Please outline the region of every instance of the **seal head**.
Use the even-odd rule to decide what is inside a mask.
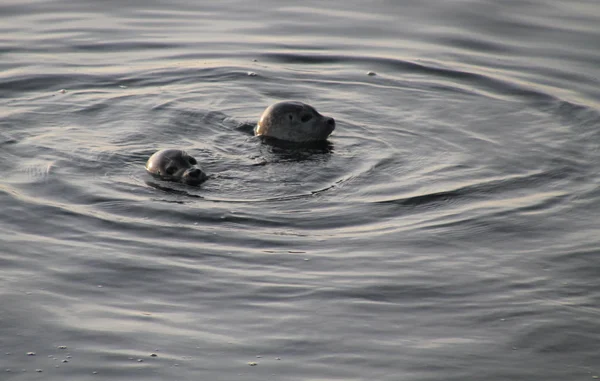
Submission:
[[[314,108],[307,104],[296,101],[282,101],[274,104],[270,106],[263,112],[257,125],[254,130],[255,135],[273,138],[285,141],[296,142],[308,142],[325,141],[335,128],[335,119],[322,115]]]
[[[208,177],[198,166],[197,160],[186,152],[178,149],[163,149],[153,154],[148,160],[146,164],[146,169],[148,173],[162,180],[169,181],[179,182],[190,185],[198,185],[205,181]]]

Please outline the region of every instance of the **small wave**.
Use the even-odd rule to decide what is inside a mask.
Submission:
[[[392,204],[400,206],[412,207],[416,207],[433,203],[445,203],[451,201],[463,201],[478,199],[487,199],[496,194],[505,194],[512,191],[519,191],[525,189],[533,189],[541,187],[568,177],[578,175],[572,170],[565,170],[562,168],[557,168],[552,170],[532,172],[524,175],[518,175],[502,177],[483,181],[478,181],[468,185],[458,187],[453,189],[412,196],[375,201],[376,204]]]

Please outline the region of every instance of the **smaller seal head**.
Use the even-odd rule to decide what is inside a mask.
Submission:
[[[198,167],[196,159],[183,150],[175,149],[163,149],[153,154],[148,160],[146,164],[146,169],[148,173],[162,180],[169,181],[179,182],[190,185],[199,185],[207,179],[207,175]]]
[[[291,142],[308,142],[325,141],[335,128],[335,119],[320,114],[316,109],[309,105],[298,101],[283,101],[270,106],[263,112],[257,125],[254,130],[256,136],[263,136]]]

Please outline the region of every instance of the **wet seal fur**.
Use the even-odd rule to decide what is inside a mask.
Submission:
[[[179,182],[190,185],[198,185],[205,181],[208,177],[199,167],[196,159],[183,150],[177,149],[163,149],[153,154],[148,160],[146,164],[146,168],[147,172],[159,179],[167,181]]]
[[[258,123],[254,129],[254,134],[257,136],[272,138],[284,141],[302,143],[325,141],[335,128],[335,119],[322,115],[313,107],[307,104],[296,101],[282,101],[269,106],[262,114]]]

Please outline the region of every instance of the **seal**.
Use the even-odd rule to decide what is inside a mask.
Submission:
[[[325,141],[335,128],[335,119],[322,115],[313,107],[307,104],[296,101],[282,101],[269,106],[262,114],[259,121],[254,130],[255,136],[262,136],[290,142],[308,142]]]
[[[146,164],[146,169],[148,173],[162,180],[178,182],[190,185],[198,185],[205,181],[208,177],[197,165],[197,160],[186,152],[179,149],[164,149],[154,153],[148,160]]]

